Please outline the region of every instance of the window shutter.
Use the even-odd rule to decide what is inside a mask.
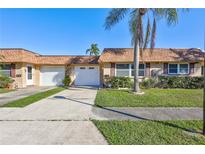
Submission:
[[[16,72],[16,68],[15,64],[11,64],[11,77],[14,78],[15,78]]]
[[[163,74],[168,74],[168,63],[164,63],[163,72]]]
[[[110,76],[113,77],[115,76],[115,63],[111,63],[111,65]]]
[[[146,63],[146,72],[145,76],[150,77],[150,63]]]
[[[194,72],[194,63],[190,63],[190,70],[189,74],[193,74]]]

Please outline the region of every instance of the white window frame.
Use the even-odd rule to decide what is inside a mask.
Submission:
[[[189,63],[169,63],[168,66],[168,74],[173,75],[185,75],[189,74],[190,70],[190,66]],[[187,64],[188,66],[188,73],[180,73],[180,64]],[[177,73],[170,73],[169,65],[171,64],[173,64],[177,65]]]
[[[130,77],[130,68],[132,66],[128,63],[116,63],[115,66],[115,75],[117,78],[117,65],[120,64],[129,64],[128,70],[129,68],[129,75],[127,76],[123,76],[126,77]]]
[[[126,77],[133,77],[132,74],[132,64],[126,63],[116,63],[115,66],[115,76],[117,76],[117,65],[120,64],[129,64],[129,76],[123,76]],[[144,76],[139,76],[142,77],[146,76],[145,72],[146,74],[146,64],[144,63],[140,63],[144,65]],[[141,70],[143,69],[138,69],[138,71]]]

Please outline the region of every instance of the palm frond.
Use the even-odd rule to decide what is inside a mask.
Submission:
[[[139,9],[134,9],[131,13],[131,17],[129,23],[130,32],[132,36],[132,42],[131,40],[132,45],[135,45],[137,41],[139,43],[140,51],[141,56],[142,54],[142,50],[144,39],[143,24],[143,14],[142,16]]]
[[[116,9],[112,9],[109,13],[109,14],[106,18],[105,25],[104,25],[106,30],[112,29],[111,28],[111,27],[118,23],[118,22],[124,18],[126,14],[129,10],[130,9],[124,8],[114,8]]]
[[[142,15],[140,15],[139,9],[134,9],[131,13],[131,18],[129,22],[129,26],[130,32],[132,36],[132,45],[134,45],[135,41],[138,40],[140,47],[142,46],[143,42],[143,26]]]
[[[134,45],[135,44],[136,36],[137,38],[136,33],[137,26],[138,20],[137,22],[138,18],[138,14],[139,16],[138,9],[135,9],[131,11],[130,16],[129,25],[129,29],[131,36],[131,44]]]
[[[143,46],[144,39],[143,24],[143,19],[142,21],[143,15],[141,15],[140,10],[138,12],[136,26],[136,35],[135,40],[136,38],[135,43],[137,43],[138,41],[140,50],[140,55],[143,56],[142,54],[143,50],[142,48]]]
[[[98,48],[98,44],[94,43],[92,44],[91,44],[90,48],[86,50],[86,54],[90,53],[89,54],[89,55],[93,55],[98,56],[100,53],[100,49]]]
[[[132,10],[131,15],[131,17],[129,21],[129,29],[131,36],[131,44],[134,45],[136,36],[136,27],[137,19],[137,15],[136,11],[135,14]]]
[[[139,41],[139,45],[141,49],[143,47],[144,39],[144,33],[143,26],[142,15],[140,15],[138,16],[137,31],[137,37]]]
[[[143,49],[147,48],[148,45],[150,40],[149,41],[151,31],[150,20],[149,18],[148,18],[146,30],[146,33],[144,42]]]
[[[163,8],[155,8],[151,9],[152,12],[154,17],[156,18],[160,18],[164,16],[165,14],[165,9]]]
[[[87,55],[89,53],[91,49],[87,49],[86,52]]]
[[[156,27],[157,29],[156,24],[156,19],[154,18],[153,22],[152,31],[151,38],[151,42],[150,46],[151,50],[152,52],[152,50],[155,46],[156,34]]]
[[[169,8],[170,9],[165,9],[165,14],[167,21],[167,23],[168,25],[177,24],[178,20],[178,13],[177,9]]]
[[[156,9],[151,9],[152,13],[153,11],[153,16],[156,18],[165,18],[167,22],[168,25],[177,24],[178,20],[178,10],[175,8],[154,8]],[[183,9],[185,12],[189,10],[187,9]]]

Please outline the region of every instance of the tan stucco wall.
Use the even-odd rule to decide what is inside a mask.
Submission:
[[[104,64],[102,65],[103,73],[104,77],[106,74],[106,76],[110,76],[111,68],[111,64],[109,63]]]
[[[163,75],[163,71],[164,63],[160,63],[154,62],[156,63],[150,63],[150,73],[152,76],[154,72],[155,73],[158,75]],[[196,63],[194,66],[194,72],[193,74],[189,74],[189,76],[201,76],[201,66],[203,66],[203,63]],[[103,73],[104,77],[105,75],[109,75],[110,77],[111,64],[109,63],[105,63],[101,66],[103,66]],[[182,63],[184,63],[183,61]]]
[[[27,76],[26,75],[27,63],[16,63],[16,77],[13,79],[15,80],[14,85],[16,88],[25,88],[27,85],[26,80]],[[39,86],[40,82],[40,67],[38,66],[33,65],[33,85],[35,85]]]
[[[22,88],[26,87],[26,63],[23,63],[22,66]]]
[[[16,73],[15,71],[16,77],[13,79],[15,80],[14,85],[15,88],[23,88],[23,84],[22,69],[22,63],[16,63]]]
[[[201,72],[202,70],[201,69],[202,65],[200,63],[196,63],[195,65],[194,63],[194,73],[190,75],[193,76],[202,76]]]
[[[27,86],[26,83],[26,68],[28,64],[26,63],[16,63],[16,77],[14,78],[15,82],[15,87],[19,88],[23,88]],[[102,82],[105,76],[110,76],[111,68],[111,64],[109,63],[102,63],[98,66],[100,66],[100,80],[102,84]],[[156,74],[158,75],[162,75],[163,73],[163,63],[150,63],[150,74],[152,74],[154,72],[158,73]],[[33,75],[34,85],[39,86],[40,84],[40,70],[41,66],[37,65],[33,65]],[[69,68],[68,74],[70,75],[72,82],[73,85],[75,78],[74,67],[77,66],[91,66],[89,65],[69,65],[65,68]],[[190,75],[192,76],[201,76],[201,66],[203,66],[203,63],[197,63],[193,66],[195,67],[194,72],[195,73]]]
[[[64,75],[69,76],[70,76],[71,80],[71,85],[75,84],[74,83],[74,81],[76,77],[74,71],[74,66],[68,65],[65,70],[66,70],[66,74]]]
[[[163,63],[150,63],[150,73],[152,76],[154,72],[155,73],[158,75],[162,75],[163,73]]]

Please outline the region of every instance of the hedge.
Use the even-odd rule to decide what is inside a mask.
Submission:
[[[193,89],[198,89],[203,88],[204,82],[204,81],[203,77],[199,77],[181,76],[159,76],[157,79],[155,78],[144,79],[140,84],[140,87],[143,88],[176,88]],[[111,78],[107,78],[104,85],[105,87],[116,88],[132,88],[133,86],[133,81],[128,77],[113,77]]]
[[[104,85],[105,87],[114,88],[131,88],[133,86],[133,82],[132,82],[131,78],[127,77],[110,77],[112,78],[107,78]]]
[[[15,81],[9,77],[2,75],[0,75],[0,88],[8,88],[9,84],[13,83]]]
[[[155,87],[162,88],[177,88],[192,89],[196,89],[203,88],[204,81],[203,77],[187,77],[189,76],[184,77],[168,76],[160,76],[158,77],[158,81],[155,86]]]

